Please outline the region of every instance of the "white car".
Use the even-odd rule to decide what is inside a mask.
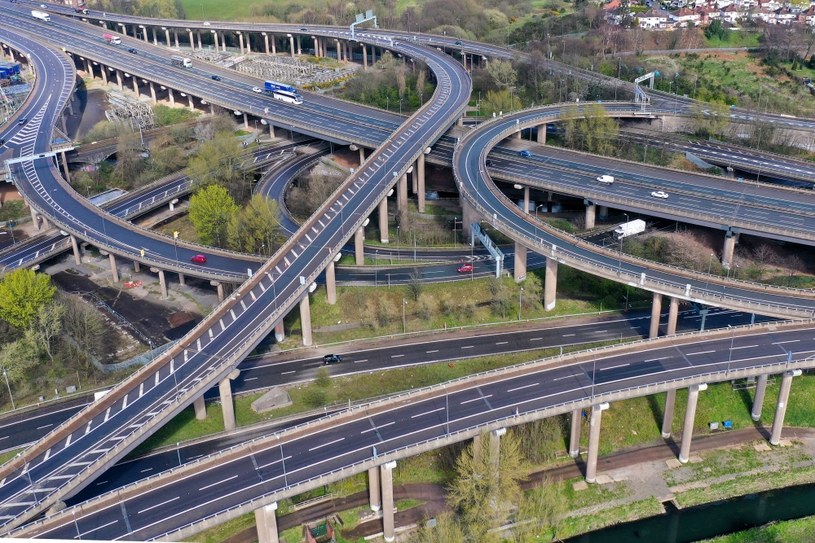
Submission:
[[[205,26],[210,26],[210,22],[206,21],[204,21],[203,24]]]
[[[600,176],[599,176],[595,179],[599,182],[605,184],[613,184],[615,178],[611,175],[605,174]]]
[[[652,197],[663,199],[667,199],[669,197],[668,193],[667,193],[663,191],[654,191],[650,193]]]
[[[257,93],[262,93],[262,89],[258,87],[253,87],[252,90],[252,92]]]

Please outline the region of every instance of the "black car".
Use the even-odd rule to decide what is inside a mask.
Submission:
[[[323,358],[323,364],[325,365],[339,363],[343,360],[341,356],[336,354],[328,354],[330,355],[325,355]]]
[[[26,118],[22,118],[18,121],[18,125],[25,125],[27,123],[27,119]]]
[[[132,48],[128,48],[128,52],[133,54],[137,54],[137,50],[136,49],[131,47]]]
[[[493,161],[490,159],[486,159],[485,164],[488,168],[489,167],[493,165]]]
[[[456,42],[455,40],[455,45],[459,46],[463,45],[462,42],[463,41],[458,40]]]
[[[211,79],[212,79],[216,81],[221,81],[221,77],[218,75],[211,75]]]

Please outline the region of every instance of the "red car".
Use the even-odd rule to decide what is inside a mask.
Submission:
[[[474,266],[470,263],[463,263],[460,267],[456,268],[459,273],[469,273],[473,272],[474,268]]]
[[[204,264],[208,261],[207,260],[206,256],[202,254],[198,254],[191,257],[191,261],[194,263],[199,264]]]

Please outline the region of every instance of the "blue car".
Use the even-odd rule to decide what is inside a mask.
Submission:
[[[526,150],[522,150],[518,153],[520,157],[527,157],[525,158],[531,157],[531,155],[530,151]]]

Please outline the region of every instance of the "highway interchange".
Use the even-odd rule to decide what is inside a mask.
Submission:
[[[14,472],[4,471],[3,497],[27,496],[31,480],[48,481],[48,489],[56,480],[63,491],[72,492],[80,485],[74,478],[92,462],[108,465],[123,454],[159,423],[156,410],[162,410],[162,418],[177,412],[226,374],[235,360],[239,360],[302,295],[327,263],[340,249],[374,207],[377,197],[394,185],[399,172],[404,171],[429,142],[435,141],[460,113],[469,96],[469,81],[457,61],[447,62],[438,56],[428,57],[425,48],[409,43],[399,45],[403,53],[425,59],[437,78],[438,91],[422,112],[409,120],[399,133],[383,138],[385,142],[338,192],[341,203],[329,202],[299,232],[309,240],[308,246],[295,238],[268,263],[251,270],[252,278],[233,298],[217,309],[211,321],[216,328],[199,327],[166,357],[125,383],[119,390],[127,392],[122,402],[116,404],[114,398],[99,403],[96,414],[86,414],[84,420],[74,421],[71,433],[57,437],[26,454],[26,466],[17,465]],[[61,197],[65,186],[47,184],[48,179],[59,179],[48,160],[35,158],[33,170],[28,164],[15,167],[16,175],[36,179],[36,191],[27,195],[60,225],[89,241],[113,248],[113,241],[120,240],[119,251],[135,257],[139,246],[151,241],[150,251],[159,254],[168,248],[167,241],[140,231],[136,238],[132,226],[113,219],[103,219],[99,228],[96,210]],[[766,334],[758,336],[756,347],[746,343],[740,347],[763,352],[748,360],[733,357],[732,339],[719,344],[711,340],[716,355],[695,351],[685,355],[704,357],[705,364],[681,364],[668,357],[657,365],[637,364],[637,376],[609,365],[592,371],[592,389],[600,382],[593,377],[598,371],[611,371],[606,375],[630,382],[664,377],[663,371],[676,375],[698,374],[701,366],[713,364],[715,370],[722,371],[724,343],[730,345],[731,365],[726,371],[754,369],[766,363],[779,364],[778,342],[759,343]],[[304,461],[312,455],[317,462],[306,466],[289,466],[289,472],[285,472],[284,462],[267,458],[269,465],[254,471],[262,481],[257,487],[237,491],[229,497],[239,503],[249,494],[260,489],[267,495],[275,495],[295,481],[307,481],[321,469],[331,470],[329,466],[358,469],[370,451],[351,450],[331,460],[323,458],[322,453],[295,455],[295,461]],[[141,507],[136,500],[128,509],[139,512],[138,529],[126,513],[123,521],[84,516],[74,523],[77,533],[58,532],[64,537],[89,536],[103,539],[114,533],[132,538],[152,537],[191,524],[189,511],[181,511],[160,528],[154,522],[155,509]],[[38,85],[39,108],[22,131],[9,140],[26,155],[44,152],[49,143],[38,128],[51,126],[64,103],[63,94],[53,103],[43,94],[44,85]],[[68,88],[58,80],[70,81],[73,68],[66,64],[63,57],[44,50],[33,41],[15,36],[0,27],[0,39],[36,54],[33,59],[52,80],[48,88]],[[520,415],[505,412],[520,405],[502,397],[502,404],[474,415],[463,409],[445,406],[444,410],[451,424],[470,430],[469,424]],[[39,484],[33,485],[34,502],[22,507],[6,502],[2,513],[15,518],[24,511],[41,508],[46,490]],[[585,367],[575,372],[551,377],[560,381],[576,380],[580,386],[556,393],[586,399]],[[434,424],[417,429],[417,433],[432,439],[449,439],[452,432],[447,427],[440,437],[437,419]],[[552,406],[533,397],[528,403],[519,394],[518,401],[539,414]],[[402,416],[422,418],[428,405],[416,402]],[[152,257],[150,263],[166,265],[170,269],[178,269],[180,262],[166,257]],[[388,448],[396,451],[409,444],[403,437],[394,436],[388,439]],[[483,155],[465,165],[476,178],[485,157]],[[637,275],[637,264],[619,262],[615,270]],[[782,341],[800,342],[803,356],[810,349],[806,335]],[[756,293],[734,294],[732,285],[726,297],[745,300]],[[224,506],[216,501],[201,504],[200,512]],[[789,307],[811,307],[801,300],[782,302]],[[228,257],[224,255],[224,263],[215,263],[222,276],[226,275]],[[425,401],[435,405],[433,413],[439,413],[437,404],[441,396],[436,390],[436,397]],[[227,330],[247,331],[243,337],[227,337]],[[473,408],[484,406],[468,397],[460,400]],[[145,406],[143,414],[133,413],[133,405]],[[342,224],[351,223],[329,232],[328,224]],[[64,466],[55,469],[49,466],[60,458]],[[299,446],[296,439],[290,441],[293,453]],[[208,366],[192,367],[198,358]],[[57,196],[60,215],[53,214]],[[91,217],[83,225],[78,219],[84,216]],[[288,482],[288,473],[295,473],[297,477]],[[702,280],[688,280],[697,287]],[[372,190],[366,194],[360,190],[363,186]],[[139,240],[134,243],[120,243],[128,239]],[[720,296],[725,298],[724,287],[720,286]],[[542,235],[537,231],[533,239],[542,239]],[[234,277],[244,274],[243,270],[236,270]],[[116,444],[129,439],[126,447]],[[31,23],[20,20],[21,28]],[[269,271],[269,281],[262,275]],[[792,119],[790,123],[807,123]],[[520,224],[515,227],[521,230],[526,227]],[[630,367],[629,362],[617,367]],[[42,59],[36,56],[39,47]],[[409,439],[420,440],[415,434]],[[281,458],[286,459],[281,446]],[[88,451],[98,451],[88,457]],[[388,423],[378,420],[377,425]],[[199,488],[206,490],[208,483]]]

